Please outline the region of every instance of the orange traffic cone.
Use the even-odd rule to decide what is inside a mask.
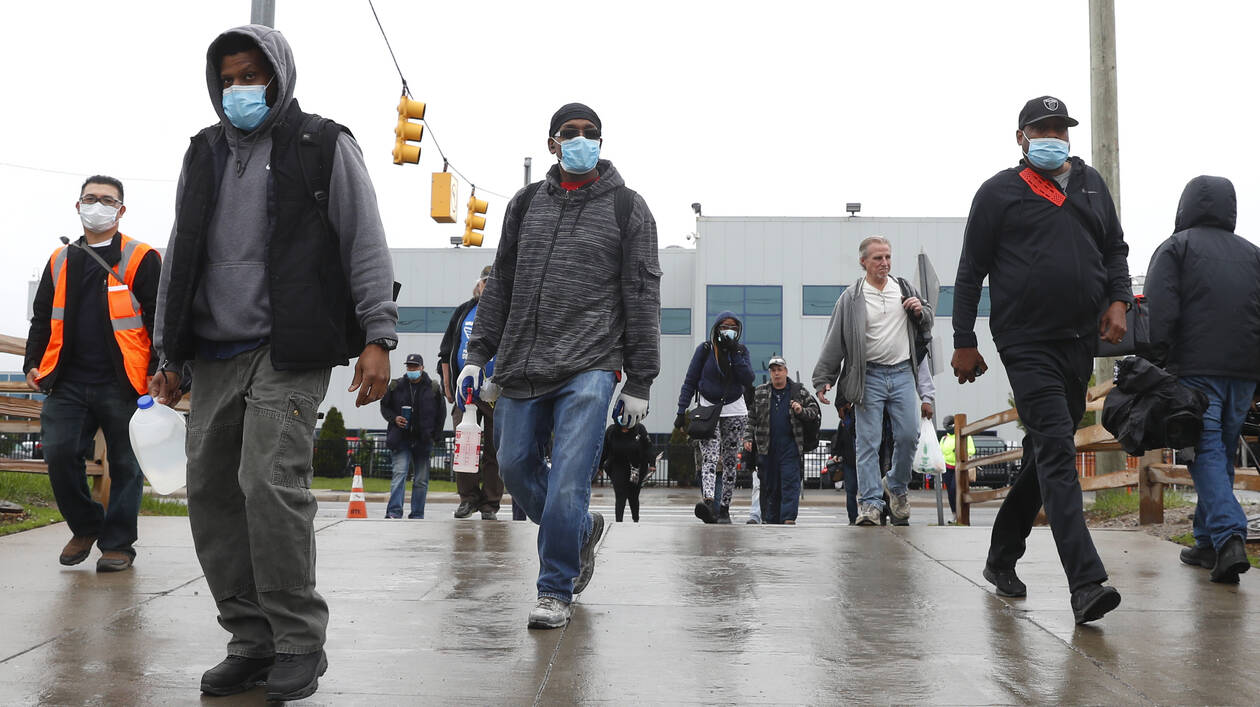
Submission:
[[[352,485],[350,498],[348,506],[346,518],[351,519],[364,519],[368,518],[363,486],[363,481],[360,466],[356,465]]]

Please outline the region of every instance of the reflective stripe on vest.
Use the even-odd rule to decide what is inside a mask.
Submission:
[[[139,395],[147,391],[148,366],[150,360],[151,340],[143,321],[141,307],[131,289],[140,264],[151,249],[148,245],[119,234],[121,258],[110,274],[109,282],[114,283],[107,286],[107,300],[111,327],[123,358],[123,367],[129,382]],[[36,377],[41,380],[56,369],[64,343],[64,315],[66,303],[66,268],[67,246],[55,251],[50,261],[54,282],[54,291],[50,338]]]

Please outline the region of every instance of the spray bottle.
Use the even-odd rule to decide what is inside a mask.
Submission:
[[[478,473],[481,444],[481,427],[476,421],[471,388],[467,393],[464,418],[455,430],[455,447],[453,457],[453,471],[457,473]]]

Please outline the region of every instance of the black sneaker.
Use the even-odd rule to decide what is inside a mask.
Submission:
[[[201,680],[200,689],[205,694],[215,696],[227,696],[247,691],[266,683],[275,661],[275,657],[251,658],[229,654],[224,660],[204,673]]]
[[[712,501],[705,500],[696,504],[694,512],[697,518],[701,519],[705,524],[714,524],[717,520],[712,507]]]
[[[454,513],[454,517],[458,519],[462,519],[470,517],[477,509],[475,504],[470,501],[462,501]]]
[[[986,565],[983,571],[984,578],[996,587],[997,594],[1006,597],[1025,597],[1027,593],[1026,585],[1020,580],[1013,569],[1007,570],[998,570]]]
[[[718,524],[730,524],[732,523],[729,512],[729,506],[721,506],[719,510],[716,522]]]
[[[1243,539],[1236,535],[1230,537],[1221,547],[1216,554],[1215,563],[1211,571],[1210,578],[1212,582],[1223,583],[1239,583],[1239,575],[1250,569],[1250,563],[1247,556]]]
[[[1201,567],[1205,569],[1213,569],[1216,563],[1217,554],[1214,548],[1209,545],[1196,545],[1192,547],[1183,548],[1180,552],[1180,558],[1182,562],[1188,565]]]
[[[1073,592],[1071,596],[1071,604],[1074,614],[1076,624],[1082,624],[1102,618],[1107,613],[1116,608],[1121,603],[1121,595],[1115,588],[1097,583],[1092,583]]]
[[[266,699],[270,701],[288,701],[307,698],[318,690],[318,678],[325,674],[328,665],[325,652],[321,650],[313,653],[303,654],[277,654],[275,663],[267,682]]]
[[[603,516],[597,512],[592,512],[592,526],[590,534],[582,545],[580,551],[580,571],[573,588],[573,594],[579,594],[585,589],[593,574],[595,563],[595,555],[596,547],[604,529],[605,523]]]

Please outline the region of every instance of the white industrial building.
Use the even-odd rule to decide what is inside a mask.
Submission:
[[[893,243],[893,273],[913,280],[916,254],[927,253],[942,283],[938,317],[934,331],[944,371],[936,377],[938,421],[947,414],[962,412],[974,419],[1009,407],[1009,385],[988,332],[987,289],[982,299],[977,331],[982,352],[991,370],[974,384],[959,386],[948,372],[948,358],[952,352],[952,287],[965,224],[964,218],[882,218],[708,217],[697,218],[696,248],[671,247],[660,250],[662,323],[661,372],[653,387],[647,429],[655,434],[670,432],[680,389],[693,349],[705,339],[717,312],[730,309],[744,317],[744,341],[749,347],[755,369],[761,369],[772,353],[783,353],[795,380],[798,371],[807,384],[823,340],[832,308],[841,291],[860,277],[857,246],[864,237],[881,234]],[[436,375],[436,355],[452,310],[469,297],[482,267],[494,260],[492,249],[393,249],[395,276],[400,283],[399,352],[390,358],[400,376],[403,356],[412,352],[423,354],[429,374]],[[334,405],[345,415],[347,428],[383,429],[384,422],[376,405],[355,409],[353,394],[346,392],[352,378],[352,368],[336,368],[322,411]],[[824,410],[823,429],[834,429],[838,418],[833,407]],[[998,430],[1008,440],[1019,436],[1012,425]]]

